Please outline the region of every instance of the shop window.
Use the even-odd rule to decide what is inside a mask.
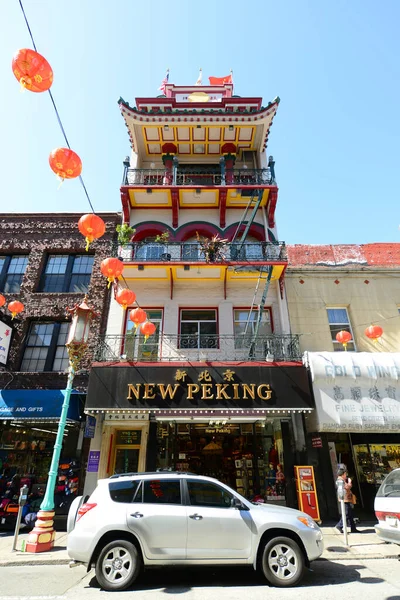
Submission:
[[[49,255],[47,261],[46,266],[41,278],[39,289],[42,292],[72,292],[87,293],[93,266],[94,256],[88,255]]]
[[[180,332],[179,347],[188,349],[193,348],[218,348],[217,327],[217,311],[205,309],[182,309],[180,316]]]
[[[21,371],[28,372],[57,371],[63,372],[67,370],[69,362],[67,350],[65,346],[70,323],[40,322],[32,322],[30,328],[21,365]]]
[[[111,499],[115,502],[124,503],[131,503],[133,502],[137,492],[140,484],[140,480],[130,480],[128,481],[118,481],[110,482],[109,486],[109,490]]]
[[[233,504],[233,495],[226,490],[214,484],[187,480],[190,502],[191,506],[197,506],[217,508],[230,508]]]
[[[173,480],[163,479],[161,480],[145,480],[143,483],[143,503],[160,504],[181,504],[180,480]]]
[[[0,256],[0,291],[7,293],[19,293],[22,281],[28,262],[28,255],[16,255],[14,256]]]
[[[145,341],[144,335],[140,331],[139,327],[135,333],[134,323],[129,318],[129,314],[126,315],[127,319],[126,324],[126,333],[122,353],[127,359],[144,360],[158,360],[160,335],[162,326],[163,311],[159,309],[145,309],[147,314],[148,320],[152,322],[156,327],[156,332]]]
[[[347,346],[347,351],[355,351],[356,349],[353,333],[348,314],[347,308],[327,308],[327,312],[329,324],[332,340],[334,351],[343,351],[343,345],[336,340],[336,336],[339,331],[348,331],[352,335],[353,341],[349,342]]]

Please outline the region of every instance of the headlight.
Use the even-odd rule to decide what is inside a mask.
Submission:
[[[303,516],[305,517],[297,517],[297,521],[298,520],[308,527],[315,529],[318,529],[318,527],[316,523],[309,517]]]

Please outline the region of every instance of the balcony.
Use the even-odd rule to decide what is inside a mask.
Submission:
[[[298,335],[282,334],[274,334],[259,336],[254,340],[252,335],[239,336],[229,335],[178,335],[164,333],[159,335],[158,340],[150,339],[145,344],[143,337],[136,336],[133,332],[125,335],[110,335],[100,336],[97,341],[94,361],[98,362],[135,361],[167,363],[177,361],[261,361],[265,362],[296,361],[301,360],[301,355]]]
[[[217,167],[200,169],[198,168],[178,169],[173,169],[172,173],[164,169],[135,169],[127,168],[124,173],[123,186],[162,186],[166,185],[179,186],[203,186],[207,187],[214,186],[223,186],[228,185],[241,187],[243,186],[274,185],[274,179],[270,168],[260,169],[236,169],[223,171]]]
[[[175,263],[226,264],[235,263],[244,264],[252,264],[287,263],[287,251],[285,242],[257,242],[245,243],[239,247],[238,242],[228,242],[217,256],[206,255],[200,244],[196,242],[173,242],[164,244],[148,242],[129,243],[123,246],[114,246],[113,256],[117,256],[127,262],[155,264],[168,262]]]

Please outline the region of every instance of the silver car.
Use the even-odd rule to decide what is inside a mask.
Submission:
[[[122,590],[131,586],[138,576],[142,567],[165,565],[253,565],[254,569],[260,569],[270,584],[277,586],[293,586],[299,582],[310,562],[318,558],[323,550],[323,536],[317,524],[305,513],[285,507],[250,502],[226,485],[212,478],[185,473],[157,472],[116,475],[98,482],[97,488],[88,499],[77,498],[71,506],[68,521],[68,552],[73,566],[83,563],[89,569],[94,565],[98,584],[105,590]]]
[[[380,538],[385,541],[395,543],[400,545],[400,467],[390,472],[385,478],[379,488],[374,501],[374,507],[376,516],[379,522],[375,527],[375,531]]]

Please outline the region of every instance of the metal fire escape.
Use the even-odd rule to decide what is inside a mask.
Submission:
[[[259,276],[257,281],[251,306],[246,323],[244,333],[244,337],[246,336],[249,324],[254,310],[258,311],[257,317],[249,348],[249,359],[255,358],[256,345],[260,326],[273,270],[272,266],[260,268]],[[243,250],[243,247],[251,226],[256,216],[262,200],[264,189],[259,190],[253,190],[251,196],[236,230],[231,243],[234,243],[239,236],[240,229],[244,224],[244,229],[235,249],[238,258]],[[260,303],[256,303],[259,288],[262,281],[265,281],[264,287]],[[253,209],[247,221],[248,212]]]

